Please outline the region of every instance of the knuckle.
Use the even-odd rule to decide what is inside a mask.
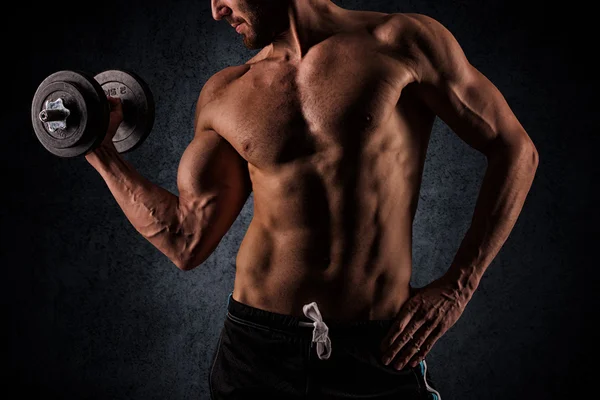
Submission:
[[[414,312],[418,307],[418,304],[413,300],[415,299],[409,299],[404,305],[405,310],[410,313]]]
[[[408,342],[411,338],[411,336],[407,334],[405,334],[405,336],[404,334],[400,340],[401,344],[402,342],[403,344]]]
[[[433,308],[427,313],[427,317],[431,319],[437,319],[443,316],[444,313],[443,310],[442,310],[438,308]]]

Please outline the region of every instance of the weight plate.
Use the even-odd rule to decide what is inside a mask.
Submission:
[[[31,116],[33,128],[38,139],[45,148],[53,154],[62,157],[73,157],[85,154],[100,144],[105,135],[108,126],[109,104],[99,84],[91,76],[79,71],[64,70],[50,75],[38,86],[32,102]],[[70,113],[66,119],[66,128],[51,131],[47,123],[40,120],[40,112],[45,109],[48,102],[54,102],[60,98]]]
[[[122,153],[130,151],[138,147],[146,139],[153,127],[155,115],[155,105],[153,96],[148,85],[137,75],[129,71],[119,70],[107,70],[95,76],[96,81],[100,84],[106,96],[121,98],[123,109],[123,121],[119,127],[113,139],[113,142],[118,152]]]
[[[35,102],[41,102],[40,107],[36,104],[32,109],[32,116],[35,130],[39,140],[45,147],[51,151],[56,148],[62,149],[74,146],[81,140],[87,124],[87,108],[84,97],[77,87],[67,82],[60,81],[50,83],[41,88],[38,94]],[[66,119],[66,128],[51,131],[46,123],[41,121],[39,117],[40,111],[46,108],[49,102],[54,102],[59,98],[63,100],[64,107],[68,109],[70,113]]]

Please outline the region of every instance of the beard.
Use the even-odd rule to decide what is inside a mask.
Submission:
[[[283,0],[242,0],[240,3],[240,11],[246,16],[245,21],[246,25],[242,34],[245,47],[249,49],[260,49],[272,43],[277,34],[281,33],[289,27],[288,14],[287,16],[288,2]]]

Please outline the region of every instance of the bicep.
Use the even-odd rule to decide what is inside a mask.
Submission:
[[[418,57],[418,83],[415,87],[416,93],[432,111],[436,114],[465,142],[473,148],[485,154],[491,149],[499,146],[506,147],[517,147],[530,140],[526,133],[497,87],[468,61],[462,49],[452,34],[438,22],[428,17],[419,16],[419,32],[421,52]]]
[[[246,162],[228,142],[215,131],[208,129],[197,133],[182,155],[178,170],[177,181],[180,196],[190,202],[207,194],[225,190],[231,190],[243,193],[251,190]]]
[[[177,183],[179,191],[179,203],[181,226],[182,232],[200,232],[199,236],[200,240],[188,256],[190,264],[197,265],[210,255],[236,219],[244,205],[252,189],[246,162],[225,139],[213,130],[201,130],[195,134],[194,138],[184,152],[180,162],[178,170]]]

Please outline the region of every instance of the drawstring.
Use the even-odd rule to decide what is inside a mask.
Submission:
[[[314,321],[313,323],[300,321],[299,326],[314,326],[312,343],[317,343],[317,354],[320,359],[328,359],[331,354],[331,341],[328,335],[329,328],[327,326],[323,321],[321,314],[315,301],[303,306],[303,311],[306,317]]]
[[[317,354],[320,359],[328,359],[331,354],[331,341],[328,335],[329,328],[327,326],[323,321],[321,314],[315,301],[311,303],[303,306],[303,311],[306,317],[315,322],[306,322],[300,321],[299,326],[307,326],[314,327],[312,342],[317,343]],[[233,292],[231,292],[228,297],[228,305],[231,301]]]

